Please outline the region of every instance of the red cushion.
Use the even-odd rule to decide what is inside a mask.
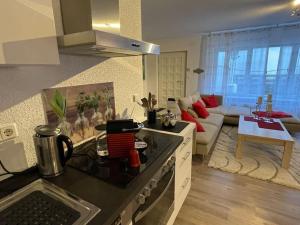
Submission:
[[[211,96],[203,97],[202,98],[202,99],[205,103],[207,108],[213,108],[219,106],[219,103],[215,95],[209,95]]]
[[[193,108],[198,115],[199,117],[206,118],[209,116],[209,113],[200,101],[198,101],[192,104]]]
[[[202,125],[191,115],[186,111],[182,110],[182,115],[181,113],[182,120],[190,122],[194,122],[196,124],[197,132],[205,132],[205,131]]]

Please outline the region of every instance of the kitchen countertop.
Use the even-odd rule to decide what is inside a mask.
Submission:
[[[120,188],[93,177],[70,167],[66,167],[65,172],[61,175],[57,177],[48,179],[47,180],[62,188],[95,205],[101,209],[101,212],[97,214],[95,218],[89,222],[89,225],[111,225],[114,221],[126,207],[136,196],[160,167],[173,153],[183,140],[183,137],[167,134],[158,133],[153,131],[148,131],[144,130],[142,131],[154,136],[158,142],[158,145],[165,149],[158,159],[125,188]],[[26,185],[39,178],[37,171],[36,170],[28,174],[16,177],[12,177],[0,182],[0,198],[4,197],[10,193]]]

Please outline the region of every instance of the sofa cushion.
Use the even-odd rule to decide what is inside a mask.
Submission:
[[[190,108],[186,111],[195,118],[198,119],[199,117],[195,111],[192,109]]]
[[[219,128],[223,125],[224,117],[223,115],[219,114],[215,114],[211,113],[206,119],[200,118],[199,118],[196,120],[202,124],[209,124],[217,126]]]
[[[186,111],[182,110],[181,116],[182,120],[195,123],[196,125],[197,132],[203,132],[205,131],[202,125],[191,115]]]
[[[207,108],[207,110],[209,113],[220,114],[224,115],[226,111],[226,107],[221,105],[220,106],[212,108]]]
[[[212,95],[206,97],[202,97],[203,102],[204,101],[207,108],[211,108],[218,107],[219,105],[218,98],[217,100],[216,96]]]
[[[215,126],[210,124],[202,124],[205,130],[205,132],[199,133],[196,134],[196,143],[199,144],[208,144],[214,141],[214,138],[217,136],[218,132],[219,129]]]
[[[199,117],[203,118],[207,118],[209,116],[209,112],[208,112],[203,104],[199,101],[196,102],[192,104],[194,110],[197,114]]]
[[[187,111],[189,109],[187,108],[192,108],[193,101],[192,100],[191,96],[187,96],[189,97],[184,97],[179,99],[178,102],[180,109],[183,110]]]
[[[200,101],[202,105],[204,105],[206,108],[206,105],[204,101],[202,99],[200,95],[201,94],[197,92],[196,94],[195,92],[195,94],[191,96],[193,104],[194,103],[198,101]]]

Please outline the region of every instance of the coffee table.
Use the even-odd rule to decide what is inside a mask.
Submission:
[[[236,151],[236,158],[241,159],[243,151],[242,148],[243,142],[251,142],[267,144],[275,145],[284,146],[284,151],[282,161],[282,168],[288,169],[289,167],[294,145],[294,140],[288,132],[282,123],[279,119],[274,119],[274,122],[279,122],[284,130],[283,131],[266,129],[260,128],[259,127],[257,122],[247,121],[244,120],[244,116],[240,116],[239,120],[238,135],[238,139]]]

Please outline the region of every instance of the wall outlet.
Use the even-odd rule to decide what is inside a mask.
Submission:
[[[2,140],[0,139],[1,141],[5,141],[7,140],[16,138],[18,135],[17,127],[15,123],[10,124],[2,125],[0,127],[0,135],[2,139]]]

